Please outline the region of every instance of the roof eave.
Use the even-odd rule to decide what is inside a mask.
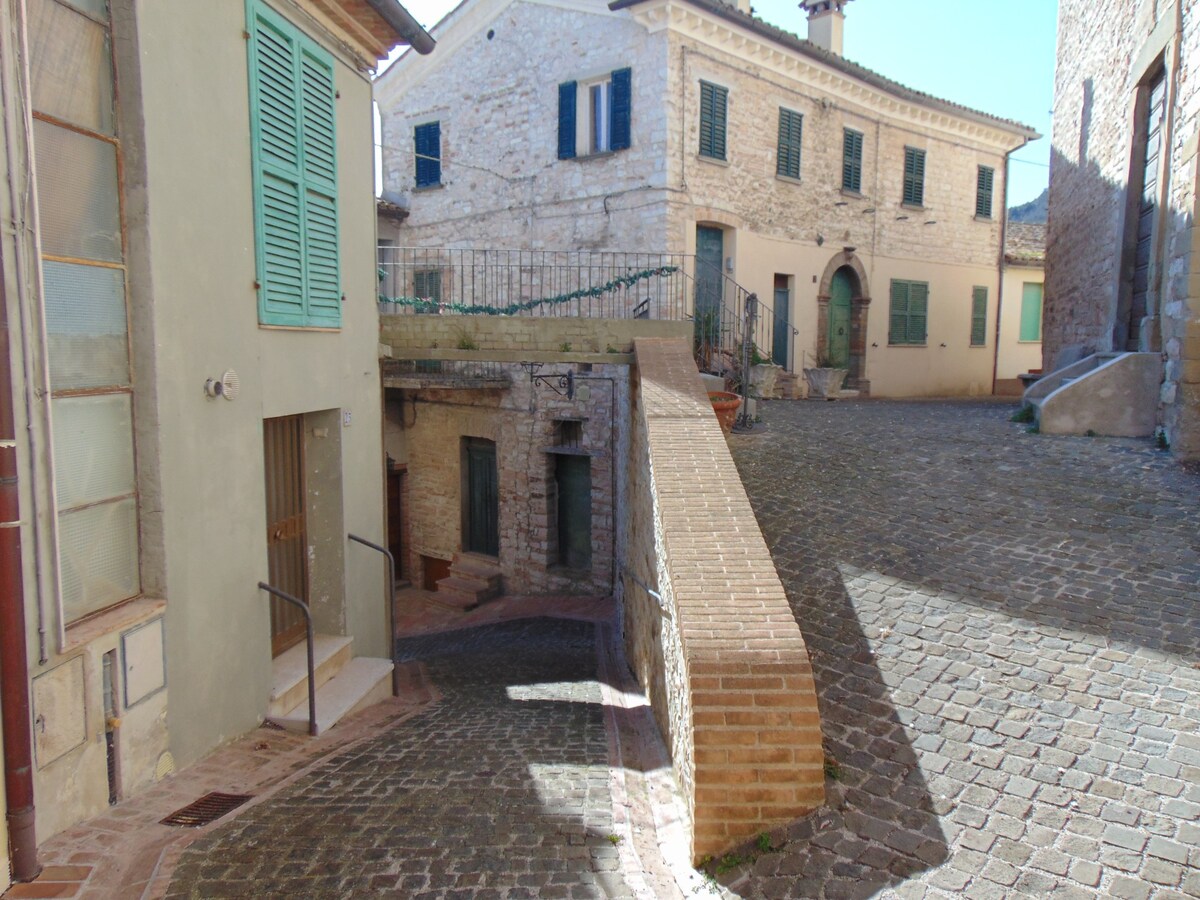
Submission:
[[[993,128],[998,128],[1023,138],[1025,143],[1043,137],[1035,129],[1018,122],[1004,119],[920,92],[902,85],[803,39],[777,28],[720,1],[684,0],[694,6],[732,23],[751,29],[763,37],[790,49],[832,66],[850,77],[856,78],[885,92],[916,104],[928,107]],[[613,11],[623,10],[651,1],[647,0],[611,0],[607,7]]]

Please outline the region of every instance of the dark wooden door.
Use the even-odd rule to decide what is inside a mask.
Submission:
[[[495,442],[473,438],[466,441],[467,483],[465,549],[469,552],[498,557],[499,548],[498,527],[498,481]]]
[[[563,454],[556,456],[555,469],[558,499],[557,504],[559,551],[559,561],[571,569],[590,570],[592,557],[591,512],[591,457]]]
[[[791,327],[789,321],[790,292],[787,283],[787,276],[776,276],[774,292],[772,361],[786,370],[789,366],[789,348]]]
[[[723,286],[723,231],[719,228],[697,225],[696,236],[696,266],[694,315],[696,338],[707,353],[707,349],[719,346],[721,323]]]
[[[404,480],[407,473],[402,469],[390,469],[387,473],[387,546],[393,557],[395,566],[395,579],[402,580],[408,571],[408,565],[404,555],[403,538],[404,511],[403,506]]]
[[[288,416],[264,420],[264,455],[265,461],[267,544],[269,571],[268,578],[271,585],[307,603],[306,526],[305,512],[306,504],[304,481],[303,416]],[[271,623],[272,653],[276,656],[300,641],[306,632],[302,613],[292,605],[271,597]]]
[[[1146,316],[1149,308],[1149,295],[1152,288],[1150,277],[1159,192],[1159,174],[1162,145],[1162,134],[1165,106],[1165,76],[1161,72],[1150,85],[1143,155],[1144,162],[1138,212],[1134,268],[1127,350],[1137,350],[1139,346],[1141,320]]]
[[[840,269],[833,276],[830,291],[828,340],[827,353],[829,366],[835,368],[847,368],[849,363],[852,289],[852,285],[849,277],[844,270]]]

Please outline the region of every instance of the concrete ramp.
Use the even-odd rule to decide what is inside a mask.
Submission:
[[[1157,423],[1158,394],[1163,375],[1161,354],[1128,352],[1095,354],[1048,375],[1032,385],[1024,394],[1024,401],[1035,408],[1040,432],[1054,434],[1084,434],[1090,432],[1100,435],[1134,437],[1152,435]]]

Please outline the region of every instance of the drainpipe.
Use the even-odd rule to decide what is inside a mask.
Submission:
[[[998,376],[998,361],[1000,349],[1000,339],[1001,317],[1003,305],[1006,258],[1006,244],[1008,220],[1007,191],[1010,172],[1011,155],[1029,143],[1027,136],[1020,147],[1007,151],[1004,157],[1004,195],[1002,199],[999,258],[998,263],[998,280],[997,303],[995,320],[992,389],[991,393],[995,396]]]
[[[21,554],[17,458],[13,410],[6,295],[0,278],[0,719],[2,723],[5,784],[12,878],[17,882],[32,881],[41,870],[37,855],[33,782],[32,736]]]

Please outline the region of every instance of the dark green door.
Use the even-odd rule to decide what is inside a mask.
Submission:
[[[498,533],[498,482],[495,443],[484,439],[467,438],[466,444],[467,479],[466,534],[466,551],[498,557],[499,544]]]
[[[774,307],[773,311],[774,319],[772,357],[774,363],[786,369],[789,365],[788,347],[791,328],[788,320],[790,300],[790,293],[786,285],[782,286],[776,285],[774,292]]]
[[[849,363],[852,286],[849,276],[844,269],[839,269],[833,276],[830,292],[828,339],[827,348],[828,366],[835,368],[847,368]]]
[[[723,259],[723,233],[721,229],[707,226],[697,226],[696,238],[695,315],[695,328],[697,341],[705,348],[711,348],[719,344],[723,283],[722,269]]]
[[[590,569],[592,553],[591,518],[591,461],[589,457],[562,454],[556,457],[556,475],[558,498],[558,523],[559,561],[571,569]]]

